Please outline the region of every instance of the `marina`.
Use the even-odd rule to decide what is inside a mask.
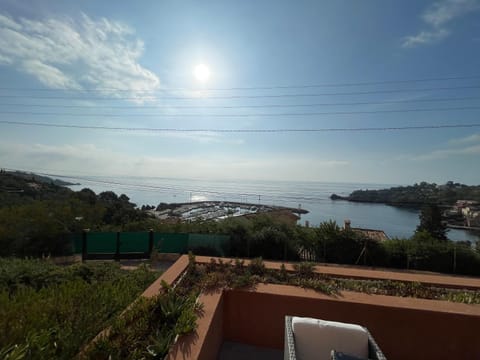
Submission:
[[[168,204],[162,203],[154,210],[148,210],[152,215],[161,220],[193,221],[214,220],[220,220],[228,218],[262,213],[283,212],[288,212],[292,214],[308,214],[307,210],[295,208],[279,206],[258,204],[244,203],[224,201],[202,201],[198,202],[173,204]]]

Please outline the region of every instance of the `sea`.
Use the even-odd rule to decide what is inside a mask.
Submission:
[[[363,203],[357,203],[339,200],[334,201],[329,198],[333,193],[343,196],[348,196],[353,190],[378,189],[390,188],[391,184],[338,183],[322,182],[223,180],[181,179],[154,177],[90,177],[83,176],[76,178],[69,178],[63,179],[80,185],[68,186],[73,190],[77,191],[85,188],[89,188],[97,193],[104,191],[114,191],[117,195],[126,194],[139,208],[143,205],[157,205],[162,202],[167,203],[182,203],[196,201],[230,201],[301,208],[310,211],[306,214],[302,214],[298,224],[305,225],[307,221],[310,226],[318,226],[322,221],[334,220],[342,227],[345,220],[350,220],[353,227],[383,230],[391,238],[407,238],[412,236],[419,222],[419,211],[414,209],[400,208],[383,204]],[[478,235],[468,231],[456,229],[449,229],[447,236],[454,241],[469,241],[474,242],[480,239]]]

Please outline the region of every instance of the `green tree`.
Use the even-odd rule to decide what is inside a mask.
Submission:
[[[315,229],[316,233],[316,242],[315,247],[317,260],[327,262],[327,249],[330,247],[335,246],[335,242],[339,239],[341,234],[341,230],[337,223],[332,220],[327,221],[329,222],[322,222],[319,227]]]
[[[433,237],[438,240],[447,240],[446,234],[448,230],[447,230],[446,226],[442,220],[442,214],[440,208],[436,205],[428,205],[423,207],[419,216],[420,224],[417,226],[416,233],[422,232],[424,231],[429,233]]]

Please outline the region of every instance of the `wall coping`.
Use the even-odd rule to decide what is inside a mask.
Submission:
[[[453,313],[463,315],[476,316],[480,318],[480,306],[475,305],[438,300],[424,299],[383,295],[369,294],[350,291],[343,291],[339,292],[338,296],[324,294],[311,289],[300,288],[292,285],[268,284],[259,284],[253,289],[237,289],[228,291],[245,291],[275,295],[316,299],[338,302],[344,302],[373,305],[377,306],[415,310],[448,313]]]
[[[188,267],[189,260],[187,255],[183,255],[173,264],[164,272],[143,292],[141,296],[149,298],[154,296],[158,294],[162,291],[162,282],[165,282],[169,285],[171,285],[177,281]]]

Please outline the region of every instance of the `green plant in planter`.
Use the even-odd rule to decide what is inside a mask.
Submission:
[[[196,263],[196,259],[194,254],[190,251],[188,253],[188,266],[187,270],[190,272],[195,273],[197,269]]]
[[[280,269],[278,273],[278,279],[282,281],[286,281],[288,278],[288,273],[286,269],[286,267],[284,263],[282,263]]]
[[[168,352],[171,345],[174,341],[173,334],[169,334],[168,336],[164,336],[157,330],[154,335],[149,337],[150,345],[147,346],[146,351],[146,357],[154,359],[163,359]]]
[[[206,271],[207,273],[217,271],[217,270],[219,267],[219,265],[223,265],[223,262],[221,262],[217,263],[217,262],[214,258],[210,258],[210,259],[209,263],[205,265]]]
[[[250,263],[247,268],[249,272],[253,275],[257,275],[261,276],[265,274],[266,268],[265,270],[265,265],[262,258],[260,256],[259,258],[255,258],[250,261]]]
[[[306,278],[313,277],[314,273],[314,271],[315,263],[309,262],[302,262],[294,264],[294,268],[297,273],[299,277]]]
[[[236,274],[241,274],[245,272],[245,264],[244,260],[236,259],[235,260],[233,266],[233,272]]]
[[[164,292],[152,298],[139,298],[130,309],[115,321],[108,336],[95,343],[87,355],[86,359],[142,359],[146,358],[163,359],[168,352],[176,337],[195,331],[198,311],[201,311],[201,307],[196,301],[198,293],[192,292],[187,296],[182,296],[174,289],[163,284]]]
[[[19,345],[15,344],[15,345],[10,346],[0,349],[0,358],[6,360],[21,360],[25,359],[27,355],[28,347],[26,344]]]
[[[258,275],[252,275],[247,272],[248,273],[241,274],[234,276],[231,282],[230,283],[230,287],[234,289],[246,288],[250,288],[252,287],[259,282],[259,278],[260,279]]]
[[[443,297],[447,300],[456,302],[460,302],[470,304],[480,304],[480,291],[473,292],[460,291],[456,292],[450,292]]]
[[[338,293],[338,288],[332,284],[326,282],[321,279],[300,277],[292,279],[291,284],[297,286],[314,290],[329,295],[333,295]]]
[[[58,352],[56,330],[46,330],[36,333],[32,333],[27,336],[25,343],[19,345],[17,344],[6,348],[0,349],[0,358],[7,360],[34,359],[32,358],[41,359],[48,359],[57,358]]]

